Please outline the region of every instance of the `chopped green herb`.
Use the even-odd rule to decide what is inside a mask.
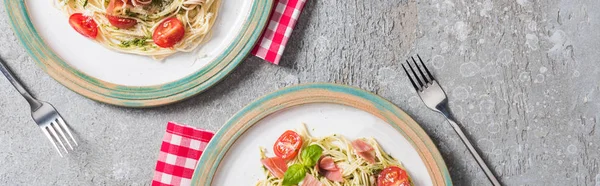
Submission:
[[[121,46],[126,48],[129,47],[133,46],[142,47],[146,45],[147,43],[147,37],[142,37],[144,38],[136,38],[132,40],[128,41],[121,41]]]
[[[379,175],[379,173],[383,170],[381,168],[377,168],[373,170],[373,174],[371,175]]]
[[[151,5],[154,6],[163,6],[161,5],[165,2],[162,0],[152,0]]]
[[[140,14],[132,12],[128,9],[125,9],[124,12],[128,17],[136,17]]]
[[[395,160],[395,158],[390,155],[392,154],[386,153],[390,159],[391,158],[393,160]]]
[[[85,8],[87,6],[88,2],[88,0],[84,0],[83,3],[83,8]]]

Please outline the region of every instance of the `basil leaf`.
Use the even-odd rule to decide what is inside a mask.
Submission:
[[[320,146],[316,145],[313,144],[303,149],[301,153],[301,159],[304,165],[308,166],[309,167],[314,167],[318,162],[322,154],[323,150]]]
[[[297,164],[292,164],[284,174],[284,178],[282,184],[285,185],[296,185],[303,180],[306,175],[306,170],[304,166],[305,165]]]

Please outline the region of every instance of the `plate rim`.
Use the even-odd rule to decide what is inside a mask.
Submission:
[[[392,126],[411,143],[421,158],[425,165],[434,185],[453,185],[452,181],[445,162],[436,146],[420,125],[401,109],[387,100],[370,92],[352,86],[328,83],[309,83],[283,88],[255,100],[243,108],[227,121],[222,128],[218,131],[207,145],[195,168],[192,180],[192,185],[211,185],[212,180],[224,156],[239,137],[258,122],[271,114],[284,109],[300,105],[314,103],[329,103],[345,105],[359,109],[374,115]]]
[[[244,60],[260,37],[265,27],[273,6],[273,0],[254,0],[249,13],[240,30],[233,40],[219,56],[196,72],[174,81],[158,85],[146,86],[127,86],[111,83],[95,78],[80,71],[71,66],[57,55],[52,50],[39,35],[30,19],[25,1],[4,0],[6,11],[9,17],[11,27],[22,45],[40,68],[54,79],[64,86],[77,93],[93,100],[113,105],[129,107],[156,107],[180,101],[200,93],[219,82]]]

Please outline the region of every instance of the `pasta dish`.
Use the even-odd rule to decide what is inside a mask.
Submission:
[[[312,137],[303,125],[298,132],[290,130],[284,132],[274,144],[273,149],[274,157],[268,157],[264,148],[260,148],[261,159],[264,169],[265,179],[260,181],[255,185],[291,185],[314,186],[353,185],[404,186],[412,186],[412,182],[406,170],[401,163],[382,150],[376,140],[372,138],[362,138],[351,141],[342,136],[336,134],[323,137]]]
[[[69,17],[69,23],[76,31],[84,36],[94,40],[106,47],[121,52],[149,56],[157,59],[161,59],[178,52],[190,52],[202,43],[207,37],[211,28],[215,21],[218,10],[219,0],[52,0],[54,5]]]

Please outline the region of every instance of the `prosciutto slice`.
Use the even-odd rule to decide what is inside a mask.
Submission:
[[[131,0],[133,5],[136,6],[142,6],[150,4],[153,1],[151,0]]]
[[[273,157],[271,158],[266,158],[261,160],[261,162],[269,171],[272,175],[278,178],[282,178],[284,177],[284,173],[286,172],[288,168],[286,162],[281,158],[277,157]]]
[[[373,151],[374,148],[369,144],[363,140],[362,139],[358,139],[351,142],[356,152],[364,152]]]
[[[326,171],[324,174],[324,176],[328,179],[332,181],[340,182],[344,182],[343,181],[342,169],[339,169],[335,171]]]
[[[313,176],[312,175],[307,173],[301,185],[302,186],[323,186],[323,184]]]
[[[369,144],[363,140],[362,139],[358,139],[353,141],[352,140],[352,145],[358,155],[370,163],[375,163],[375,161],[374,148]]]
[[[334,171],[338,170],[338,168],[335,163],[333,159],[334,158],[332,158],[328,156],[322,156],[319,162],[319,169],[322,169],[328,171]]]
[[[343,181],[342,169],[339,168],[335,163],[332,157],[328,156],[322,156],[319,160],[317,167],[320,174],[324,176],[328,179],[332,181],[341,182]]]

